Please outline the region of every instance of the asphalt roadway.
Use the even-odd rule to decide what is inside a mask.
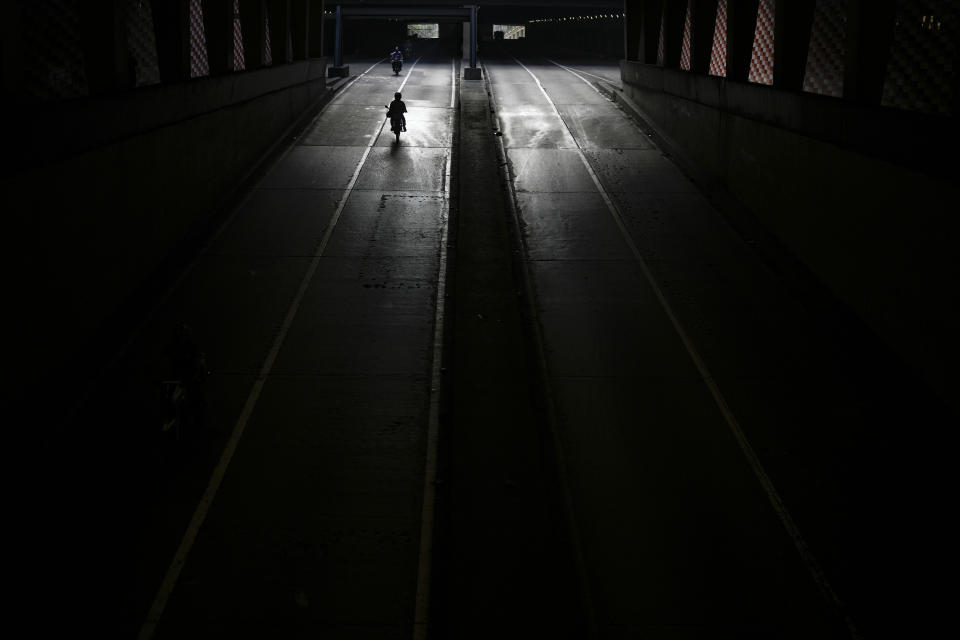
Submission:
[[[788,285],[758,244],[729,223],[723,206],[673,163],[654,132],[614,102],[616,63],[500,57],[484,59],[484,82],[463,81],[459,60],[426,57],[409,61],[398,77],[385,62],[351,60],[353,75],[239,200],[235,210],[139,326],[76,421],[97,430],[83,445],[101,454],[68,463],[78,482],[60,488],[52,506],[61,589],[78,594],[73,628],[96,628],[102,637],[181,638],[829,638],[894,637],[918,625],[918,609],[933,602],[924,573],[937,556],[936,470],[923,471],[923,451],[900,437],[906,424],[920,437],[944,424],[937,405],[882,355],[837,328],[819,303]],[[152,383],[163,378],[178,325],[186,325],[209,370],[197,411],[166,432],[147,416]],[[398,89],[405,95],[408,129],[397,145],[384,122],[384,106]],[[909,474],[890,474],[894,457]]]

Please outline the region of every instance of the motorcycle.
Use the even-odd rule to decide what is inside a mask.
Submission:
[[[387,116],[390,120],[391,130],[396,136],[396,140],[399,144],[400,134],[404,129],[404,123],[402,114],[390,115],[389,107],[385,106],[388,109]]]
[[[394,59],[392,62],[392,69],[395,75],[399,74],[402,67],[402,60],[398,59]]]

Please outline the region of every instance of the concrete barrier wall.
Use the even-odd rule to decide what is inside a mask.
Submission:
[[[955,123],[950,119],[851,104],[837,99],[777,90],[622,60],[621,67],[624,91],[646,120],[675,147],[683,162],[728,190],[773,237],[799,260],[804,267],[955,408],[960,407],[956,392],[958,374],[953,364],[960,351],[958,336],[956,239],[958,197]]]
[[[260,70],[143,89],[120,95],[55,105],[26,118],[20,137],[8,151],[6,167],[0,189],[1,208],[15,224],[17,244],[12,250],[21,285],[22,334],[31,350],[28,367],[43,370],[58,367],[72,356],[153,277],[197,244],[247,177],[289,129],[326,95],[325,59],[313,59]]]

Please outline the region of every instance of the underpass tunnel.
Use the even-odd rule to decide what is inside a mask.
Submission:
[[[24,553],[23,593],[56,630],[99,629],[108,637],[666,638],[670,637],[901,638],[949,616],[937,578],[949,565],[950,438],[959,418],[957,109],[960,102],[960,0],[46,0],[16,0],[0,7],[0,95],[5,107],[0,205],[7,223],[8,427]],[[393,135],[385,107],[402,91],[408,128]],[[392,72],[388,56],[396,45],[405,53],[402,71]]]
[[[387,17],[377,18],[351,17],[348,13],[342,21],[343,52],[348,55],[371,55],[388,53],[395,45],[438,45],[440,50],[451,55],[460,55],[462,31],[462,21],[440,16],[410,17]],[[331,19],[325,20],[325,41],[328,45],[327,53],[331,58],[335,55],[333,49],[336,33],[336,22],[332,14]]]

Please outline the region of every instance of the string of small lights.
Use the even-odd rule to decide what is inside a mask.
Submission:
[[[603,14],[584,16],[572,16],[557,18],[548,18],[528,20],[529,23],[547,23],[560,22],[577,21],[598,20],[621,19],[625,18],[625,14],[621,13],[619,14]]]

